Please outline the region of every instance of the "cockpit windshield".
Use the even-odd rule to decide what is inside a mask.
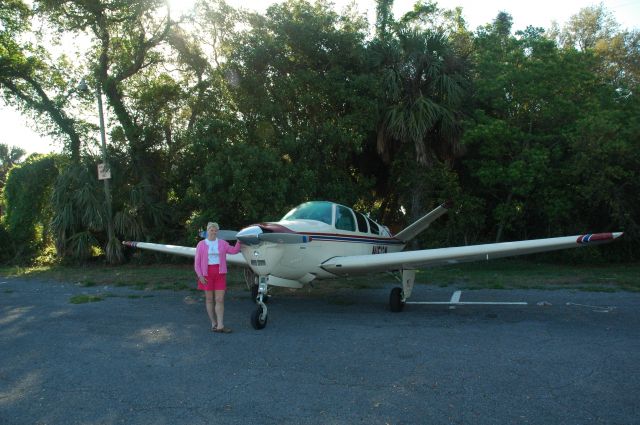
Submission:
[[[282,220],[307,219],[320,221],[330,225],[332,224],[332,208],[333,204],[331,202],[321,201],[314,201],[301,204],[290,211],[284,216]]]

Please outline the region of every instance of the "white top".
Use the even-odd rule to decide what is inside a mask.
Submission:
[[[205,239],[205,243],[207,244],[208,248],[208,265],[220,265],[220,260],[218,243],[217,239],[212,241],[208,239]]]

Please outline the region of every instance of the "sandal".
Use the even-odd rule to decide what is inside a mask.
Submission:
[[[215,325],[213,325],[211,329],[211,332],[216,332],[217,330],[217,324]]]
[[[212,332],[219,333],[232,333],[232,330],[229,328],[224,327],[219,329],[217,328]]]

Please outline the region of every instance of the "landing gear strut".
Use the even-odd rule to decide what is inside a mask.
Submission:
[[[265,301],[266,301],[268,285],[268,277],[262,275],[259,279],[259,283],[257,287],[257,298],[256,296],[257,309],[252,313],[251,318],[251,323],[253,328],[257,330],[261,330],[266,326],[268,317],[268,310]]]
[[[401,272],[402,288],[398,287],[392,288],[389,299],[389,307],[392,312],[401,312],[405,306],[406,300],[410,297],[413,287],[415,280],[415,270],[402,270]]]

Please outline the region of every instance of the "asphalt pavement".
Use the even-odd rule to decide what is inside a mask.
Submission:
[[[271,299],[268,326],[259,332],[250,327],[249,317],[255,307],[246,291],[230,291],[226,304],[226,325],[235,331],[227,335],[210,333],[202,297],[193,291],[141,291],[125,287],[83,287],[76,284],[0,277],[0,424],[459,424],[640,424],[640,293],[601,293],[566,290],[493,290],[463,291],[461,301],[527,301],[528,306],[408,306],[403,313],[390,313],[386,304],[391,286],[383,289],[355,289],[336,296],[282,296]],[[454,289],[418,285],[414,290],[413,300],[448,301]],[[73,295],[109,294],[102,302],[70,304]]]

